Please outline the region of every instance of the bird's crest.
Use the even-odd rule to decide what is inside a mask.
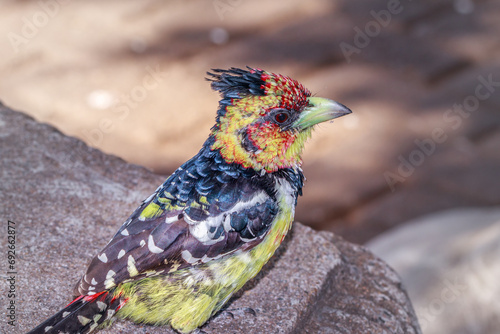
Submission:
[[[241,98],[248,95],[257,95],[255,96],[265,95],[265,82],[262,78],[263,70],[248,68],[248,70],[239,69],[234,67],[227,70],[219,69],[213,69],[212,72],[206,72],[210,77],[206,79],[211,82],[212,89],[220,92],[224,98]]]
[[[212,69],[212,72],[206,72],[209,76],[206,80],[211,81],[211,88],[216,91],[220,92],[222,97],[219,103],[219,108],[217,116],[217,122],[219,122],[220,117],[224,117],[226,113],[226,107],[233,104],[234,99],[242,99],[249,96],[274,96],[279,98],[277,107],[288,108],[292,108],[298,110],[302,109],[306,103],[306,99],[312,94],[302,84],[286,76],[269,72],[256,68],[247,67],[247,70],[233,67],[229,69]]]

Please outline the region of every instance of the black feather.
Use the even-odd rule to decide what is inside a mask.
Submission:
[[[220,118],[224,116],[226,112],[226,107],[232,103],[232,99],[239,99],[250,95],[259,96],[265,95],[265,82],[262,78],[263,71],[258,69],[253,69],[247,66],[248,70],[241,69],[233,67],[227,70],[221,69],[212,69],[212,72],[206,72],[209,76],[206,80],[210,81],[212,89],[221,93],[222,98],[219,102],[219,108],[217,114],[217,124]]]

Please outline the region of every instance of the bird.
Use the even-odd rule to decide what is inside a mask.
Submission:
[[[262,269],[282,242],[292,225],[296,205],[304,184],[301,153],[315,125],[349,114],[351,110],[342,104],[326,98],[311,96],[311,92],[298,82],[290,77],[247,66],[246,68],[213,69],[207,73],[206,81],[221,95],[214,125],[200,151],[171,174],[127,219],[108,243],[91,261],[85,273],[74,288],[72,302],[32,330],[29,334],[76,333],[88,333],[111,325],[115,318],[125,318],[137,323],[161,326],[168,325],[180,333],[191,333],[203,325],[227,303],[229,299]]]

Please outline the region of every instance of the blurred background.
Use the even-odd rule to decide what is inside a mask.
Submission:
[[[332,231],[355,243],[365,243],[397,269],[409,290],[425,333],[498,333],[500,328],[499,277],[500,214],[494,207],[500,204],[500,5],[496,0],[451,0],[267,1],[224,0],[202,1],[82,1],[60,0],[14,1],[2,0],[0,15],[0,100],[10,107],[27,113],[42,122],[50,123],[68,135],[78,137],[90,145],[166,176],[198,151],[214,121],[218,98],[204,78],[208,69],[251,66],[291,76],[301,82],[316,95],[334,99],[352,108],[353,114],[320,126],[306,147],[303,166],[307,180],[295,219],[316,229]],[[470,285],[464,276],[484,271],[482,275]],[[472,309],[486,311],[487,316],[474,316]],[[482,261],[480,266],[470,267],[469,262]]]

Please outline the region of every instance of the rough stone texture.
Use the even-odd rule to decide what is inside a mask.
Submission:
[[[461,334],[495,334],[499,332],[500,324],[500,306],[498,299],[500,292],[499,278],[500,274],[500,208],[468,208],[451,210],[422,217],[403,224],[392,230],[382,234],[370,242],[367,247],[397,270],[400,274],[413,302],[424,333],[431,334],[456,333]]]
[[[0,215],[4,229],[8,219],[16,222],[17,280],[18,294],[16,298],[18,326],[14,332],[23,333],[55,312],[70,301],[71,290],[91,258],[106,242],[137,204],[151,192],[164,179],[143,168],[88,147],[78,139],[67,137],[51,126],[39,123],[24,114],[0,106]],[[419,326],[406,293],[394,271],[362,247],[351,244],[327,232],[315,232],[309,228],[297,223],[286,242],[261,273],[242,290],[230,304],[202,329],[208,333],[420,333]],[[174,333],[170,329],[137,325],[127,321],[120,321],[102,333]],[[3,319],[0,323],[0,332],[13,334],[13,330]],[[2,289],[1,309],[5,309],[6,292]],[[7,272],[6,263],[2,261],[2,274]],[[2,254],[7,252],[2,245]]]
[[[330,275],[326,281],[326,287],[322,293],[322,297],[314,308],[311,320],[299,333],[306,333],[311,334],[324,333],[420,333],[418,321],[413,317],[411,307],[407,302],[407,296],[401,284],[399,276],[393,271],[385,266],[383,262],[363,247],[347,243],[337,236],[331,235],[332,244],[335,244],[341,255],[341,264]],[[357,295],[353,296],[349,291],[357,291]]]

